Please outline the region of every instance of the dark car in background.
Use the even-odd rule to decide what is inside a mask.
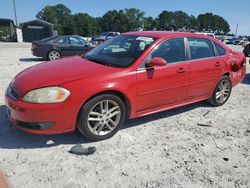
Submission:
[[[61,57],[79,55],[83,55],[95,47],[96,46],[92,45],[85,40],[80,36],[76,35],[63,35],[61,36],[54,36],[50,37],[37,41],[32,42],[32,48],[31,48],[33,56],[41,57],[48,60],[55,60],[61,58]]]
[[[99,44],[118,35],[120,35],[120,33],[118,32],[105,32],[100,35],[94,36],[93,36],[91,41],[92,41],[93,44]]]
[[[247,58],[250,54],[250,43],[248,44],[247,44],[244,48],[243,52]]]

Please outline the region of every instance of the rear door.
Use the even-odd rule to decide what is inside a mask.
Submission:
[[[222,73],[223,61],[223,59],[218,56],[216,56],[213,43],[209,40],[204,38],[189,37],[191,38],[187,38],[187,42],[189,47],[189,51],[190,75],[190,80],[188,92],[188,99],[189,99],[206,96],[210,94],[214,89],[214,88]]]
[[[177,103],[185,100],[187,92],[188,87],[189,73],[189,63],[185,61],[185,51],[184,42],[183,38],[176,38],[174,39],[170,39],[164,42],[150,55],[147,58],[141,67],[137,72],[137,112],[146,111],[146,110],[155,109]],[[167,61],[167,65],[162,67],[157,67],[148,69],[144,66],[154,57],[161,57]]]

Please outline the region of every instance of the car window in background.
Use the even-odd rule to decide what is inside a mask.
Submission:
[[[111,36],[115,36],[114,33],[111,33],[107,34],[107,37]]]
[[[39,40],[43,42],[52,40],[58,37],[56,36],[52,36]]]
[[[150,59],[154,58],[155,57],[160,57],[166,60],[168,62],[166,63],[171,63],[180,62],[185,60],[185,53],[184,42],[183,38],[174,38],[176,39],[171,39],[164,42],[151,54]]]
[[[57,44],[64,45],[68,45],[69,43],[68,37],[63,37],[65,38],[61,38],[56,41]]]
[[[84,58],[91,60],[95,62],[117,67],[127,67],[133,63],[156,39],[151,37],[134,36],[120,35],[98,46],[94,49],[86,54]]]
[[[192,60],[197,59],[207,58],[215,56],[214,55],[214,51],[213,46],[210,40],[206,39],[198,38],[188,38],[188,42],[191,54],[191,58]]]
[[[215,46],[217,50],[219,56],[227,55],[226,54],[226,50],[221,46],[216,43],[214,43]]]
[[[82,40],[84,39],[74,37],[70,37],[70,44],[73,45],[85,45],[86,43],[86,41]]]

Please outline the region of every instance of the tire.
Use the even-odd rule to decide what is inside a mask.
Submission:
[[[230,96],[232,88],[232,84],[230,78],[226,75],[222,77],[216,86],[214,90],[212,95],[208,101],[208,102],[214,106],[220,106],[226,103]]]
[[[51,50],[48,54],[47,59],[51,61],[54,60],[61,58],[61,53],[59,51],[55,50]]]
[[[82,108],[78,116],[77,127],[82,134],[89,140],[94,141],[98,141],[110,138],[117,133],[124,123],[126,116],[126,108],[123,102],[118,96],[110,94],[104,94],[96,97],[87,102]]]

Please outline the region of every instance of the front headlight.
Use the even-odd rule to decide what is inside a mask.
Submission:
[[[66,100],[70,94],[71,93],[67,90],[61,87],[45,87],[47,88],[42,88],[34,90],[31,91],[26,94],[23,99],[25,102],[36,103],[57,103],[62,102]]]

